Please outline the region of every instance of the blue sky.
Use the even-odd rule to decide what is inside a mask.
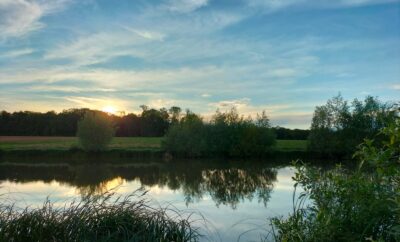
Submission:
[[[158,1],[122,0],[0,0],[0,110],[14,111],[21,110],[44,111],[83,107],[102,109],[108,106],[127,112],[139,112],[141,103],[158,108],[175,105],[190,109],[207,117],[218,108],[223,110],[235,106],[242,114],[251,115],[266,110],[274,125],[304,128],[309,127],[314,108],[340,92],[346,99],[363,98],[367,95],[377,96],[384,101],[399,101],[400,93],[400,1],[394,0],[165,0]]]

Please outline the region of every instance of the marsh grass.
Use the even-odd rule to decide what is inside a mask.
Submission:
[[[112,191],[99,195],[86,197],[79,201],[74,201],[61,207],[57,207],[47,199],[41,208],[27,208],[20,210],[11,205],[0,204],[0,241],[38,241],[42,242],[51,241],[124,241],[198,241],[200,234],[192,225],[189,216],[185,217],[179,211],[168,208],[153,208],[148,206],[149,202],[145,197],[146,192],[137,191],[128,196],[122,197],[116,197]]]

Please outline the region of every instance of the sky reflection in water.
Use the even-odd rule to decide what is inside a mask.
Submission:
[[[207,238],[216,241],[236,241],[243,232],[250,231],[242,235],[241,241],[260,241],[260,236],[268,233],[269,217],[285,215],[292,210],[293,182],[291,178],[295,170],[289,166],[276,166],[258,162],[203,162],[199,161],[190,163],[182,162],[170,163],[100,164],[73,165],[69,164],[57,165],[22,165],[4,164],[0,165],[0,191],[2,203],[14,202],[19,207],[23,208],[27,206],[33,207],[41,205],[47,197],[58,206],[63,206],[68,201],[92,194],[98,194],[114,188],[118,195],[127,195],[142,187],[148,190],[147,196],[151,200],[152,206],[168,206],[183,210],[186,214],[195,213],[194,219],[200,218],[200,214],[205,217],[207,221],[201,220],[195,222],[203,228],[203,233],[209,234]]]

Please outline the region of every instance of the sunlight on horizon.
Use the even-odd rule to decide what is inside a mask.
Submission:
[[[107,113],[116,115],[118,111],[117,111],[115,107],[111,106],[107,105],[109,106],[106,106],[101,109],[102,111]]]
[[[315,108],[340,92],[347,99],[363,99],[368,95],[379,97],[383,101],[397,101],[400,92],[399,80],[400,0],[342,0],[338,1],[248,0],[241,1],[177,0],[137,1],[121,0],[117,4],[98,0],[85,1],[70,0],[0,0],[0,88],[2,92],[0,99],[0,109],[10,112],[23,111],[46,112],[52,110],[59,112],[75,108],[86,108],[100,110],[120,116],[124,113],[140,113],[140,104],[156,109],[177,106],[205,116],[218,110],[235,108],[245,116],[266,110],[272,124],[292,128],[309,128]],[[76,13],[83,13],[87,17],[77,24]]]

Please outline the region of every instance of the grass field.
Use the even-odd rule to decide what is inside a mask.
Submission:
[[[68,150],[74,147],[79,147],[79,143],[77,137],[43,137],[11,136],[0,136],[0,149],[5,150]],[[110,149],[115,150],[115,149],[130,150],[161,150],[161,142],[162,138],[158,137],[115,137],[110,145]]]
[[[277,140],[276,146],[276,150],[283,151],[305,151],[307,148],[307,140]]]
[[[5,151],[18,150],[68,150],[72,147],[79,147],[78,139],[75,137],[43,137],[21,136],[0,136],[0,149]],[[161,150],[162,137],[115,137],[110,146],[110,150]],[[278,140],[275,149],[279,151],[306,151],[307,142],[304,140]]]

